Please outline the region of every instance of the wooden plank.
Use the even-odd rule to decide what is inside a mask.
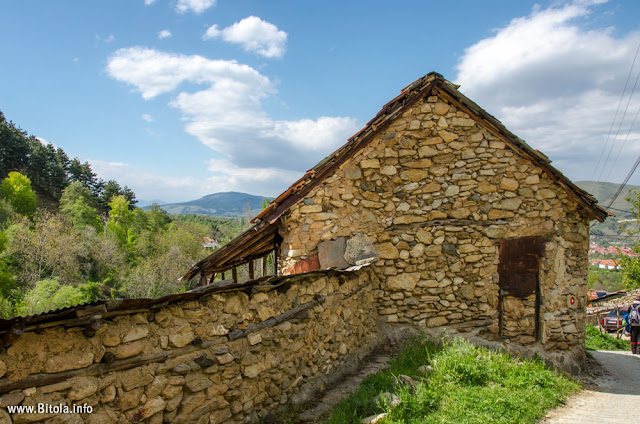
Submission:
[[[269,254],[268,254],[262,257],[262,276],[266,276],[268,271],[268,258]]]
[[[253,260],[249,260],[248,263],[248,269],[249,279],[254,279],[254,262]]]
[[[244,330],[236,330],[228,334],[229,341],[232,341],[256,331],[279,324],[290,319],[316,305],[324,302],[325,297],[321,296],[317,298],[317,299],[299,306],[275,317],[272,317],[258,324],[251,324]]]
[[[234,283],[238,283],[237,268],[235,267],[233,268],[232,269],[232,278],[234,282]]]

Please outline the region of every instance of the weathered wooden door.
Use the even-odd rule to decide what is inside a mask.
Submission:
[[[505,330],[505,321],[508,321],[509,337],[531,336],[535,341],[539,340],[540,332],[540,308],[539,265],[540,258],[544,255],[544,248],[545,242],[543,238],[535,236],[513,239],[501,240],[499,248],[499,263],[498,267],[499,281],[499,299],[498,303],[499,319],[499,334],[502,338]]]

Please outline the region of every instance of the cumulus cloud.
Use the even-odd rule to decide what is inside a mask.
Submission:
[[[211,26],[202,37],[205,40],[216,38],[221,38],[228,42],[240,44],[245,51],[249,52],[253,52],[267,58],[279,58],[283,56],[286,49],[287,33],[277,28],[278,27],[255,16],[250,16],[223,29],[219,29],[217,25]]]
[[[497,29],[493,36],[484,39],[466,49],[458,64],[456,82],[461,84],[461,90],[531,145],[547,154],[555,161],[555,165],[573,179],[591,179],[603,149],[636,50],[639,33],[630,33],[620,37],[614,36],[614,28],[586,29],[586,19],[604,0],[582,0],[544,9],[535,7],[529,16],[513,19],[506,27]],[[602,179],[606,179],[629,128],[630,120],[628,115],[627,121],[617,138],[612,135],[609,142],[615,138],[615,145]],[[631,141],[640,140],[640,134],[631,131],[621,158],[634,158],[638,149]],[[620,181],[631,165],[628,160],[623,160],[618,170],[611,173],[611,179]],[[629,110],[635,112],[640,106],[640,102],[632,99]]]
[[[171,37],[172,35],[172,33],[168,30],[162,30],[157,33],[158,39],[162,39]]]
[[[196,14],[201,14],[206,10],[216,5],[217,0],[178,0],[175,8],[177,12],[183,14],[183,13],[192,12]]]
[[[144,0],[144,4],[146,5],[150,5],[154,3],[155,3],[156,0]]]
[[[168,104],[182,113],[186,123],[185,130],[224,158],[208,163],[209,169],[217,172],[216,181],[247,191],[255,191],[257,181],[261,186],[278,187],[276,194],[300,176],[303,172],[346,141],[358,128],[355,119],[346,117],[321,117],[316,119],[274,120],[263,110],[263,101],[277,92],[272,81],[251,67],[233,61],[209,59],[198,55],[186,56],[138,47],[117,50],[108,60],[107,71],[111,77],[131,85],[146,99],[169,95]]]
[[[152,116],[148,114],[142,114],[142,119],[146,121],[147,122],[152,122],[154,121]]]

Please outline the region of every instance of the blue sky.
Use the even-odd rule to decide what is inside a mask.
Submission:
[[[640,67],[637,60],[617,120],[613,121],[640,39],[640,3],[634,0],[514,1],[326,1],[172,0],[46,1],[24,0],[3,3],[0,37],[4,41],[0,77],[0,111],[27,131],[63,149],[72,157],[88,160],[103,179],[114,179],[131,187],[142,200],[187,201],[215,192],[234,190],[273,197],[353,135],[407,84],[431,71],[438,71],[528,143],[548,155],[556,166],[573,180],[621,181],[640,152],[640,123],[630,128],[640,104],[637,93],[630,99],[627,113],[618,132],[618,125]]]

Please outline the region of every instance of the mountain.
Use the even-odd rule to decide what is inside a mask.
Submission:
[[[616,199],[611,206],[611,211],[617,215],[606,219],[604,223],[594,223],[590,229],[590,233],[598,239],[608,242],[621,242],[627,244],[632,244],[634,240],[630,239],[620,227],[623,225],[637,227],[636,223],[628,221],[633,218],[631,211],[631,203],[626,200],[631,191],[636,191],[640,189],[640,186],[631,185],[627,185]],[[616,183],[585,181],[579,181],[574,183],[588,192],[598,199],[599,205],[605,207],[614,196],[620,185]]]
[[[249,204],[251,217],[255,216],[261,209],[262,202],[266,197],[236,192],[223,192],[208,195],[196,200],[186,202],[160,205],[162,209],[171,214],[193,214],[237,218],[246,216],[247,204]]]
[[[162,200],[155,199],[151,200],[138,199],[136,205],[134,206],[145,209],[147,207],[155,203],[159,205],[166,203]]]
[[[599,205],[604,207],[608,204],[615,194],[621,184],[614,183],[587,181],[579,181],[574,183],[588,192],[598,199]],[[630,185],[626,185],[623,190],[611,206],[613,210],[619,217],[622,215],[626,215],[630,216],[631,204],[626,199],[629,195],[629,191],[637,191],[640,187],[640,186]]]

